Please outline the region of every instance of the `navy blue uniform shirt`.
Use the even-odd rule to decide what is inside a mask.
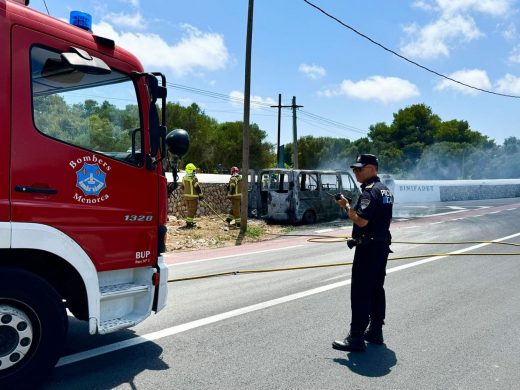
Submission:
[[[361,185],[362,192],[354,208],[359,217],[368,220],[368,224],[362,228],[354,224],[352,234],[353,238],[358,238],[363,235],[368,238],[383,239],[389,237],[389,228],[392,217],[393,195],[389,189],[381,182],[377,175]]]

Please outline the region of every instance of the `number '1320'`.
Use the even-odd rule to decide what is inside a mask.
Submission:
[[[153,216],[151,215],[125,215],[124,218],[125,221],[136,222],[140,222],[144,221],[148,222],[153,220]]]

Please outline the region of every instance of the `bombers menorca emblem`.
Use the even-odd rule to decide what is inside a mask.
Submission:
[[[106,173],[100,168],[98,164],[90,164],[84,163],[84,165],[76,172],[77,180],[76,186],[82,190],[85,196],[99,196],[100,192],[106,187]]]

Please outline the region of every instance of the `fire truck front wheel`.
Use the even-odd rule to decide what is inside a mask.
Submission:
[[[0,271],[0,388],[31,388],[42,383],[44,377],[54,366],[60,356],[68,328],[68,319],[62,299],[56,291],[49,283],[39,276],[24,270],[3,267]]]

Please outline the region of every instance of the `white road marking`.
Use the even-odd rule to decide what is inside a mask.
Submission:
[[[169,264],[168,267],[171,267],[185,265],[202,262],[213,260],[230,258],[235,257],[242,256],[246,256],[250,255],[270,252],[274,251],[281,250],[291,249],[303,246],[305,245],[302,244],[298,245],[291,246],[278,248],[259,251],[229,255],[225,256],[215,257],[204,259],[191,261],[181,262],[182,263]]]
[[[439,216],[452,214],[457,213],[468,211],[467,209],[462,209],[464,210],[459,210],[447,212],[434,214],[430,214],[422,216],[418,216],[418,218],[426,218],[435,216]]]
[[[345,278],[348,276],[350,276],[350,273],[346,273],[348,274],[345,274],[329,278],[322,281],[323,282],[325,282],[338,279]]]
[[[325,228],[327,229],[316,230],[315,233],[322,233],[334,231],[334,229],[330,228]]]
[[[245,314],[261,310],[310,296],[318,294],[351,284],[351,279],[334,283],[298,293],[293,294],[226,312],[165,329],[126,340],[88,350],[62,357],[58,362],[56,367],[60,367],[94,357],[140,344],[185,332],[189,330],[214,323]],[[442,259],[449,256],[436,256],[417,261],[388,269],[387,274],[399,271]],[[464,253],[492,244],[490,243],[483,243],[449,253],[451,254]],[[501,242],[515,237],[520,236],[520,232],[508,236],[493,240],[492,242]]]
[[[450,208],[456,210],[465,210],[465,208],[464,207],[454,206],[447,206],[445,207]]]

